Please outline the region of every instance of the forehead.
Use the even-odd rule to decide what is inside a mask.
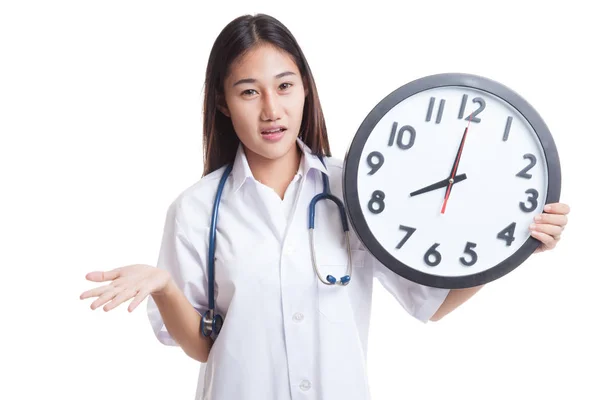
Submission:
[[[270,45],[259,45],[245,53],[233,62],[230,68],[228,79],[254,78],[255,79],[272,79],[278,74],[282,72],[289,71],[294,72],[299,75],[300,74],[293,57],[283,50]]]

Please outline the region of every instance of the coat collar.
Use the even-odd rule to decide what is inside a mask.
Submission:
[[[237,151],[231,173],[233,185],[233,191],[236,193],[247,180],[255,180],[255,179],[249,166],[248,161],[241,142],[240,141]],[[316,155],[312,153],[311,149],[298,137],[295,141],[302,151],[301,159],[298,173],[301,177],[306,176],[311,169],[315,169],[329,176],[329,172]],[[323,158],[325,162],[326,157]]]

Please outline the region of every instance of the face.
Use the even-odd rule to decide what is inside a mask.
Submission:
[[[301,125],[304,104],[307,91],[304,87],[301,75],[292,57],[283,51],[269,45],[261,45],[246,54],[231,65],[230,72],[224,83],[225,104],[221,104],[218,109],[230,118],[237,135],[244,146],[249,162],[262,162],[295,156],[292,150],[296,148],[296,140]]]

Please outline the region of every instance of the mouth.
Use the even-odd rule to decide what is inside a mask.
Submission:
[[[277,140],[281,138],[284,134],[287,129],[288,128],[286,128],[282,126],[275,126],[261,131],[261,134],[264,139],[271,140]]]
[[[274,134],[283,132],[288,129],[283,126],[275,126],[267,129],[262,130],[261,133],[262,134]]]

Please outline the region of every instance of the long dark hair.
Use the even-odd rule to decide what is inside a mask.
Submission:
[[[218,102],[224,98],[224,81],[234,60],[243,55],[256,45],[265,44],[273,45],[285,51],[292,56],[299,70],[308,93],[305,101],[299,137],[311,150],[314,154],[331,156],[325,121],[313,76],[305,56],[293,35],[282,23],[273,17],[262,14],[240,16],[229,23],[221,32],[215,41],[210,54],[206,70],[203,121],[204,176],[233,161],[239,144],[239,140],[234,130],[231,120],[217,109]]]

